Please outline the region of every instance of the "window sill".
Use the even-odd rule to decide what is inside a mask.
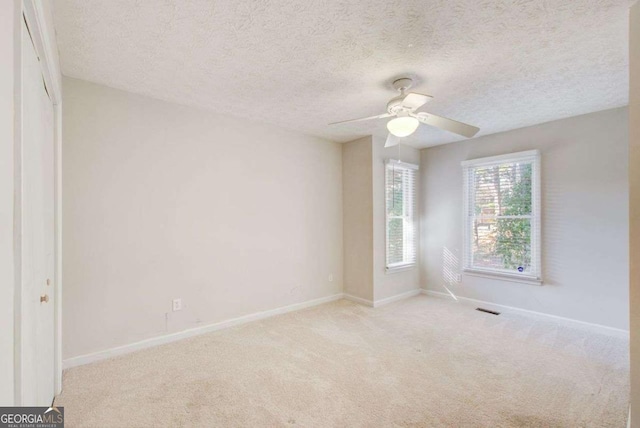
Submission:
[[[487,270],[466,268],[467,269],[463,269],[464,274],[468,275],[505,281],[522,283],[526,284],[537,285],[542,285],[543,280],[534,276],[520,275]]]
[[[415,262],[410,264],[406,264],[388,267],[385,268],[385,273],[388,274],[392,274],[410,270],[414,268],[416,266]]]

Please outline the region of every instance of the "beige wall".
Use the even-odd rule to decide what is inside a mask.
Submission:
[[[63,121],[63,253],[64,300],[63,355],[68,358],[198,326],[342,292],[342,148],[339,144],[188,107],[184,107],[77,80],[65,79]],[[171,312],[171,300],[182,297],[183,311]]]
[[[430,290],[445,292],[445,285],[457,295],[622,329],[628,329],[628,177],[627,164],[628,120],[626,107],[571,118],[423,150],[421,163],[423,192],[422,213],[422,286]],[[464,275],[461,283],[449,284],[445,278],[447,271],[459,272],[461,268],[462,242],[462,174],[460,161],[539,148],[542,155],[542,254],[544,285],[540,286]]]
[[[353,296],[370,301],[374,299],[373,288],[373,199],[372,174],[372,148],[371,137],[366,137],[361,139],[343,144],[342,150],[343,162],[343,210],[344,256],[344,292]]]
[[[14,41],[18,41],[17,46],[20,47],[18,35],[14,32],[21,29],[16,24],[19,18],[20,10],[16,1],[2,1],[0,5],[0,142],[0,212],[0,328],[2,332],[0,336],[0,380],[0,406],[12,406],[14,402],[14,291],[15,284],[14,269],[14,132],[14,68],[16,64],[14,56]]]
[[[630,21],[630,97],[629,114],[630,134],[629,143],[630,147],[629,158],[630,210],[630,290],[631,354],[631,407],[633,426],[640,427],[640,3],[636,3],[631,10]]]
[[[372,157],[373,167],[373,201],[374,223],[373,227],[374,247],[374,300],[377,301],[411,291],[420,289],[420,274],[418,266],[410,269],[398,271],[391,273],[386,272],[386,254],[385,175],[385,159],[397,159],[409,163],[420,164],[420,151],[410,146],[400,145],[384,149],[385,139],[378,137],[372,137],[373,153]],[[418,252],[417,260],[420,261]],[[419,224],[417,233],[419,234]],[[418,188],[417,195],[420,193]]]

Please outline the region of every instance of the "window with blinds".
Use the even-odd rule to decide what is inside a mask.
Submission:
[[[465,195],[464,200],[465,235],[464,262],[465,271],[474,271],[481,273],[500,274],[539,281],[541,276],[540,257],[540,194],[539,151],[530,151],[463,162]]]
[[[416,223],[416,186],[418,166],[394,160],[388,160],[385,166],[386,231],[386,267],[387,271],[409,267],[416,263],[417,228]]]

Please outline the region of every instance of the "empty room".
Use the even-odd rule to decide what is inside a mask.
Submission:
[[[633,0],[409,0],[400,2],[324,0],[6,0],[0,3],[0,270],[0,428],[109,427],[640,427],[640,4]]]

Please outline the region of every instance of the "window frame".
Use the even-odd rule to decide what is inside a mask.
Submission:
[[[468,160],[461,163],[463,170],[463,273],[470,275],[534,284],[542,284],[541,248],[541,176],[540,172],[541,156],[538,149],[495,156]],[[471,193],[475,190],[470,188],[470,173],[476,168],[492,166],[508,163],[517,163],[526,162],[532,164],[531,203],[531,257],[532,273],[520,273],[506,270],[472,266],[473,258],[472,249],[473,245],[471,221],[475,217],[470,215]]]
[[[418,226],[417,221],[418,215],[417,211],[418,207],[418,194],[417,190],[419,165],[404,162],[394,159],[388,159],[384,161],[384,192],[385,224],[385,273],[392,273],[410,269],[417,265],[418,255]],[[387,179],[388,177],[387,170],[390,166],[414,171],[413,187],[412,192],[407,193],[403,191],[403,216],[390,216],[388,206],[387,190],[388,184]],[[389,264],[389,219],[400,218],[411,223],[413,231],[413,246],[406,246],[407,237],[406,228],[403,227],[403,261]],[[406,261],[407,255],[407,248],[413,252],[413,261]],[[414,200],[410,201],[404,195],[409,195]],[[405,212],[409,212],[408,216]]]

